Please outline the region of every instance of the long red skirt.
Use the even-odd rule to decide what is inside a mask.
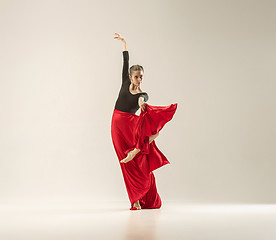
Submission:
[[[121,167],[125,184],[132,208],[135,202],[139,201],[142,209],[160,208],[162,204],[161,199],[157,191],[155,177],[152,171],[165,165],[170,163],[161,151],[157,147],[154,140],[149,144],[149,136],[153,135],[160,131],[167,122],[171,120],[177,108],[177,103],[166,106],[153,106],[146,103],[146,110],[141,112],[139,116],[134,113],[128,113],[115,109],[114,108],[111,124],[111,133],[113,145]],[[120,160],[126,158],[128,151],[138,147],[141,151],[130,161],[126,163],[120,163]]]

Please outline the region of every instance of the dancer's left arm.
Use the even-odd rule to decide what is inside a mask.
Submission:
[[[146,108],[146,102],[145,104],[144,97],[142,96],[140,96],[138,100],[138,103],[140,107],[144,112]]]

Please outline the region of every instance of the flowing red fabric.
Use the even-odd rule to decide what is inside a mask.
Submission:
[[[149,145],[149,137],[155,134],[161,130],[167,122],[171,120],[177,109],[177,103],[166,106],[153,106],[146,103],[146,110],[141,112],[139,116],[134,113],[129,113],[114,109],[111,122],[111,133],[113,145],[120,164],[125,184],[132,208],[134,203],[139,200],[142,209],[151,208],[160,208],[162,204],[160,196],[157,191],[155,177],[152,171],[170,163],[161,151],[157,147],[154,139]],[[141,151],[130,161],[126,163],[120,163],[120,160],[124,159],[127,155],[128,151],[132,150],[138,147]]]

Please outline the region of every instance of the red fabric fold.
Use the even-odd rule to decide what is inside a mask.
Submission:
[[[177,104],[172,104],[168,106],[154,106],[147,104],[146,105],[146,109],[145,111],[141,111],[135,131],[135,137],[136,143],[135,147],[130,148],[129,151],[135,148],[140,149],[141,153],[148,154],[149,152],[149,136],[154,135],[160,131],[168,121],[170,121],[175,113],[177,108]],[[127,153],[128,151],[126,151],[126,155]]]

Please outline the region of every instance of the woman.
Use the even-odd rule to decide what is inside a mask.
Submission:
[[[170,162],[167,159],[157,147],[154,140],[159,134],[159,132],[167,122],[171,120],[177,108],[177,104],[172,104],[168,106],[152,106],[146,103],[149,97],[147,93],[142,91],[141,86],[144,70],[142,66],[138,65],[133,65],[130,69],[129,74],[129,54],[126,45],[126,41],[119,33],[114,33],[118,35],[113,38],[123,41],[123,59],[122,82],[121,87],[114,109],[111,124],[111,132],[112,140],[116,154],[120,162],[124,180],[131,204],[130,210],[134,210],[160,208],[162,203],[156,187],[155,178],[152,171]],[[141,107],[141,112],[139,116],[134,113]]]

